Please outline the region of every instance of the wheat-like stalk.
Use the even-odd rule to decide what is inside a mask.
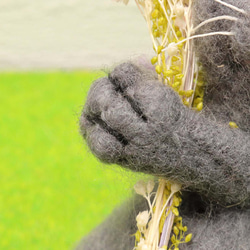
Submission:
[[[154,182],[151,180],[147,183],[140,181],[134,187],[136,192],[144,197],[148,202],[149,207],[149,211],[144,211],[138,214],[136,218],[138,231],[135,234],[135,245],[134,250],[162,250],[167,249],[172,229],[174,233],[171,238],[172,244],[169,249],[178,249],[179,244],[191,241],[192,234],[185,235],[187,227],[182,225],[182,219],[179,215],[178,208],[181,202],[180,191],[181,187],[182,186],[176,183],[172,183],[163,179],[159,179],[159,184],[153,201],[151,203],[151,198],[154,187]]]
[[[230,32],[222,31],[199,35],[194,35],[195,31],[207,23],[223,19],[232,20],[236,21],[237,18],[229,16],[221,16],[207,20],[196,27],[193,27],[192,18],[192,0],[134,0],[143,16],[146,21],[156,54],[151,61],[154,66],[155,64],[155,69],[159,76],[159,79],[170,86],[182,96],[183,103],[188,106],[200,111],[203,107],[203,84],[201,68],[193,48],[193,39],[206,36],[217,35],[234,35]]]
[[[208,19],[201,23],[195,27],[192,22],[192,0],[135,0],[138,8],[146,21],[156,55],[150,60],[155,67],[159,80],[173,88],[182,98],[184,104],[197,111],[201,111],[203,107],[204,84],[202,74],[202,70],[198,60],[195,54],[193,40],[202,37],[217,35],[224,35],[228,36],[235,35],[231,32],[224,31],[195,35],[195,32],[201,27],[209,23],[219,20],[226,20],[237,21],[238,18],[224,15]],[[138,230],[135,235],[135,245],[134,250],[162,250],[166,249],[171,250],[177,250],[179,245],[191,240],[192,234],[185,235],[187,227],[182,225],[182,219],[179,215],[178,207],[181,201],[180,193],[181,187],[178,183],[172,183],[163,179],[159,179],[159,185],[152,203],[150,199],[154,185],[152,181],[145,183],[142,180],[135,185],[135,191],[147,199],[150,210],[139,213],[136,219]],[[245,14],[245,11],[220,0],[213,0],[219,3],[238,12]],[[114,0],[118,2],[121,1],[127,5],[130,0]],[[228,124],[232,127],[237,127],[236,124]],[[172,241],[168,249],[170,239]]]

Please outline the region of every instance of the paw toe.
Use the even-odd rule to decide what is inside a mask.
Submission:
[[[122,152],[123,150],[123,146],[119,140],[114,136],[109,133],[103,129],[100,125],[96,124],[87,135],[87,142],[89,147],[95,156],[105,163],[114,163],[118,162],[121,157]]]
[[[122,92],[132,85],[135,85],[138,81],[142,81],[145,78],[150,78],[155,79],[155,76],[150,71],[146,71],[145,69],[134,64],[130,62],[126,62],[118,66],[109,74],[109,78],[110,80],[114,85],[118,91]]]
[[[108,109],[109,106],[116,97],[116,94],[114,90],[114,87],[110,82],[108,78],[101,78],[94,82],[90,89],[86,103],[84,109],[85,114],[92,116],[100,115],[102,111]]]

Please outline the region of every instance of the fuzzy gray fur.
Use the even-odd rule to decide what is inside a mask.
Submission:
[[[222,20],[206,25],[198,30],[196,34],[217,31],[232,31],[235,35],[230,37],[220,36],[215,36],[199,39],[195,42],[198,55],[206,73],[207,88],[204,98],[205,108],[201,113],[197,113],[185,107],[176,93],[171,89],[158,82],[155,75],[131,63],[125,63],[115,68],[108,77],[97,80],[91,88],[80,120],[81,132],[93,153],[102,161],[108,163],[115,163],[135,171],[143,172],[156,176],[160,176],[180,182],[187,192],[183,194],[185,198],[181,210],[185,223],[194,235],[193,242],[179,249],[249,249],[250,243],[250,90],[250,5],[248,0],[235,1],[231,0],[225,1],[248,11],[247,15],[240,14],[211,0],[197,0],[193,8],[194,14],[194,22],[197,24],[211,17],[223,15],[229,15],[239,17],[239,22]],[[139,200],[135,208],[125,212],[124,208],[114,214],[79,246],[78,250],[100,249],[111,250],[132,249],[131,236],[135,231],[135,216],[138,211],[137,207],[142,207]],[[235,121],[240,129],[233,129],[228,126],[229,121]],[[230,206],[234,208],[225,208]]]

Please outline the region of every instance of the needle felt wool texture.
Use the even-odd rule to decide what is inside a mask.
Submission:
[[[231,31],[233,36],[225,36],[219,35],[200,38],[195,41],[195,49],[204,70],[206,83],[206,89],[204,97],[204,108],[202,112],[198,113],[184,106],[178,94],[169,87],[164,85],[157,80],[157,76],[143,68],[130,62],[119,65],[107,77],[99,79],[92,85],[80,119],[81,132],[92,152],[102,161],[106,163],[115,163],[132,170],[166,178],[181,183],[183,187],[183,201],[180,210],[184,222],[193,234],[193,239],[189,244],[180,245],[180,249],[224,249],[249,249],[250,243],[250,85],[250,3],[246,0],[235,1],[231,0],[224,1],[245,10],[246,13],[241,13],[220,4],[212,0],[196,0],[193,7],[194,23],[198,24],[212,17],[227,15],[237,17],[239,20],[219,20],[206,24],[197,30],[195,34],[203,34],[215,31]],[[134,245],[134,239],[130,236],[136,232],[136,216],[138,212],[148,209],[145,201],[136,196],[115,211],[108,219],[81,242],[77,249],[82,250],[98,249],[113,250],[132,250]],[[228,125],[232,120],[240,128],[234,129]]]

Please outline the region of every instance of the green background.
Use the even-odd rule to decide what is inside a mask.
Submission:
[[[53,72],[49,73],[0,73],[0,114],[1,118],[0,135],[0,249],[6,250],[41,249],[72,249],[82,237],[107,216],[117,204],[130,195],[132,185],[138,177],[117,167],[104,165],[100,163],[91,155],[79,134],[78,127],[78,119],[89,87],[92,81],[105,74],[101,72]]]

